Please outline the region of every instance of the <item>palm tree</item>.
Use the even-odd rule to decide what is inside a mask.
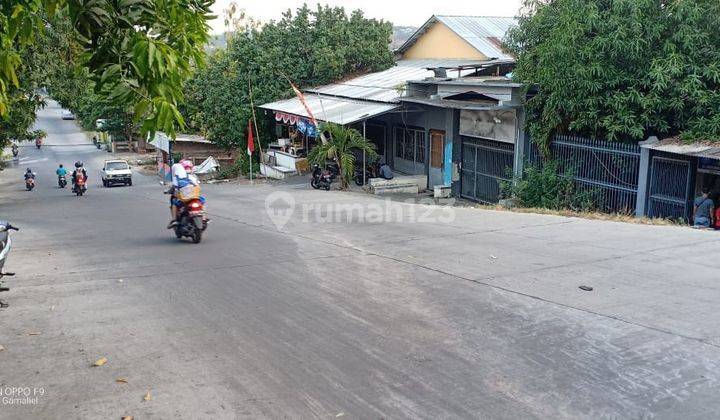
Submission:
[[[329,140],[323,144],[319,144],[312,149],[309,154],[309,159],[312,163],[324,166],[329,159],[338,163],[342,189],[347,188],[353,176],[355,167],[355,155],[353,151],[365,152],[367,160],[372,161],[377,157],[376,146],[363,137],[357,130],[331,123],[321,125],[319,132],[326,134]]]

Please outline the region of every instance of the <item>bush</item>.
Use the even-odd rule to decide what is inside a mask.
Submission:
[[[240,174],[245,175],[249,175],[250,165],[249,157],[244,153],[240,153],[233,164],[218,170],[218,178],[223,179],[228,179],[237,178]],[[258,177],[260,170],[260,166],[257,158],[253,158],[252,164],[253,174],[253,178]]]
[[[558,210],[589,211],[595,208],[595,192],[591,190],[582,191],[577,188],[572,171],[565,171],[564,175],[560,174],[558,161],[547,161],[541,166],[536,165],[526,166],[522,178],[516,178],[511,182],[501,182],[501,192],[504,197],[513,199],[515,206],[531,208],[542,208]]]

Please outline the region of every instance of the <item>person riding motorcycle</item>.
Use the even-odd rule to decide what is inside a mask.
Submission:
[[[87,178],[87,173],[83,166],[83,162],[79,161],[75,163],[75,171],[73,171],[72,176],[72,181],[73,189],[74,189],[77,179],[78,175],[82,175],[82,179],[84,179],[85,183],[86,184],[87,184],[88,176]]]
[[[15,143],[13,143],[12,146],[12,152],[13,156],[17,156],[18,154],[18,145]]]
[[[24,179],[27,181],[29,179],[35,179],[35,173],[30,169],[32,168],[27,168],[27,169],[24,175]]]
[[[64,167],[63,164],[59,164],[59,166],[57,170],[56,171],[57,176],[60,177],[64,177],[67,175],[67,171]]]
[[[67,174],[67,170],[64,168],[63,164],[59,164],[59,166],[56,171],[56,174],[58,178],[58,182],[60,182],[60,179],[64,179],[65,178]],[[61,187],[64,187],[64,185],[60,184]]]
[[[170,203],[171,219],[167,227],[169,229],[173,228],[177,223],[177,216],[178,204],[176,194],[178,189],[190,184],[199,185],[199,181],[192,173],[194,167],[191,161],[184,159],[176,163],[171,166],[171,175],[172,185],[169,191],[170,195]]]

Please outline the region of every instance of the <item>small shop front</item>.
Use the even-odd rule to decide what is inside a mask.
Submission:
[[[356,128],[369,139],[380,136],[383,140],[375,142],[381,154],[384,149],[385,130],[384,125],[368,122],[373,118],[396,109],[400,105],[394,104],[354,100],[318,95],[310,95],[305,97],[305,103],[296,98],[265,104],[260,107],[265,110],[266,116],[271,116],[275,127],[276,140],[269,144],[264,163],[262,168],[267,176],[284,178],[286,174],[302,172],[309,169],[308,154],[319,141],[318,127],[313,122],[313,117],[318,121],[331,123]]]
[[[694,209],[693,201],[705,190],[709,191],[709,196],[715,203],[716,208],[720,203],[720,147],[700,144],[685,144],[675,139],[658,140],[653,138],[641,144],[642,148],[639,190],[638,214],[650,217],[659,217],[690,221]]]

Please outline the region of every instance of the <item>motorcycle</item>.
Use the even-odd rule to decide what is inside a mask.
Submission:
[[[354,172],[353,179],[358,186],[362,186],[369,181],[370,178],[375,178],[379,177],[379,166],[376,164],[368,164],[364,170],[358,166],[355,167]]]
[[[65,188],[67,184],[66,176],[58,176],[58,184],[59,188]]]
[[[14,276],[14,273],[7,273],[3,272],[4,265],[7,259],[9,253],[12,246],[12,242],[9,233],[12,230],[18,231],[19,229],[13,226],[8,222],[4,221],[0,221],[0,280],[5,276]],[[8,291],[9,289],[0,283],[0,292]],[[0,301],[0,307],[7,307],[6,303]]]
[[[13,145],[12,147],[12,151],[13,157],[17,157],[19,153],[18,147],[17,145]]]
[[[201,242],[203,232],[207,229],[207,221],[205,217],[204,206],[204,198],[192,199],[178,208],[178,214],[174,231],[177,238],[189,237],[196,244]]]
[[[83,195],[87,190],[85,177],[81,175],[77,176],[76,175],[75,183],[73,187],[73,193],[74,193],[79,197]]]
[[[37,138],[35,142],[35,144],[38,150],[39,149],[40,149],[42,144],[42,140],[41,138]]]
[[[327,169],[322,169],[317,163],[313,167],[311,182],[311,186],[315,189],[320,189],[322,188],[329,192],[332,183],[339,174],[339,168],[335,165],[328,165]]]
[[[26,181],[26,187],[27,191],[32,191],[35,185],[35,181],[34,178],[30,177],[31,178],[26,178],[25,183]]]

